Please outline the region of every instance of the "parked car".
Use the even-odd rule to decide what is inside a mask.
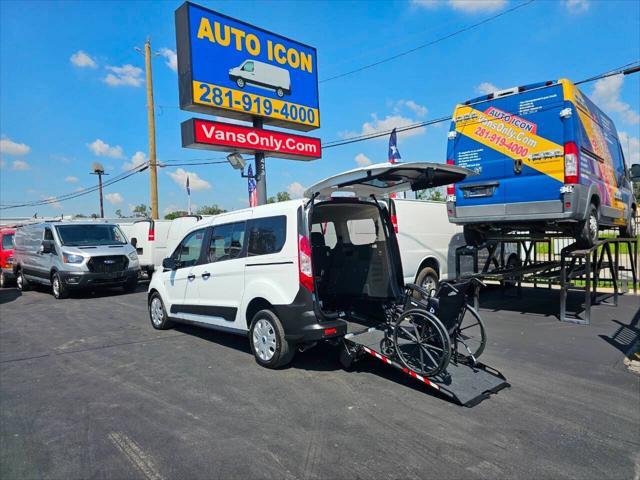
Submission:
[[[156,329],[166,329],[174,322],[185,322],[247,335],[258,364],[271,368],[288,364],[298,346],[308,346],[320,340],[340,337],[347,332],[348,322],[356,318],[381,319],[388,304],[399,299],[405,285],[397,239],[388,210],[380,205],[377,198],[393,192],[443,185],[461,180],[470,172],[460,167],[422,162],[399,164],[379,164],[353,170],[327,179],[309,188],[305,193],[307,199],[276,203],[219,215],[201,221],[188,232],[174,251],[163,262],[163,270],[155,272],[149,286],[148,301],[151,324]],[[336,232],[333,238],[325,234],[329,231]],[[336,196],[337,192],[351,196]]]
[[[447,162],[474,170],[479,174],[448,188],[448,213],[451,222],[463,226],[467,243],[480,245],[491,231],[559,231],[572,236],[584,247],[592,246],[598,239],[600,227],[618,226],[623,237],[633,237],[637,234],[635,223],[637,204],[632,191],[632,176],[627,167],[614,123],[569,80],[561,79],[503,90],[468,101],[456,107],[450,129],[447,151]]]
[[[189,229],[203,217],[196,215],[189,215],[171,220],[156,220],[150,219],[119,221],[115,222],[127,236],[136,250],[142,271],[146,272],[150,278],[154,270],[161,265],[163,260],[173,249]]]
[[[18,228],[14,238],[14,270],[17,285],[20,290],[28,290],[33,283],[51,286],[53,294],[57,299],[67,298],[71,290],[85,288],[112,287],[122,287],[127,293],[136,289],[140,269],[137,254],[117,225],[109,223],[85,222],[68,222],[60,221],[25,225]]]
[[[0,288],[5,288],[15,280],[15,277],[13,273],[13,263],[14,259],[13,252],[13,240],[15,232],[15,228],[0,228]]]
[[[242,64],[229,70],[229,78],[236,83],[238,87],[244,88],[246,84],[250,84],[268,88],[275,91],[278,97],[282,97],[286,94],[291,94],[291,85],[290,74],[288,70],[274,65],[254,60],[245,60]]]

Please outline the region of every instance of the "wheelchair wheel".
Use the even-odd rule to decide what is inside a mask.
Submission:
[[[409,309],[396,319],[393,337],[397,355],[405,367],[421,375],[428,376],[434,376],[442,372],[448,365],[451,354],[451,347],[448,334],[440,321],[433,314],[421,309]]]
[[[459,357],[467,356],[471,356],[474,361],[482,354],[485,348],[487,340],[485,326],[479,314],[471,307],[467,306],[463,317],[459,327],[455,333],[455,350]]]

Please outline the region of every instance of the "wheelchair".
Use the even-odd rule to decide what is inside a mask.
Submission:
[[[436,290],[429,292],[416,284],[407,284],[403,302],[388,312],[388,334],[386,338],[386,349],[389,354],[393,353],[405,367],[421,375],[432,377],[445,371],[450,362],[467,364],[474,367],[479,356],[483,353],[487,340],[485,326],[478,312],[468,304],[468,299],[476,286],[485,286],[479,279],[473,278],[460,282],[441,282]]]

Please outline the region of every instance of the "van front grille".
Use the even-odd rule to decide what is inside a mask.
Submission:
[[[128,260],[127,256],[121,255],[116,256],[103,256],[93,257],[88,261],[87,265],[90,271],[96,273],[113,273],[122,271],[126,269],[128,265]]]

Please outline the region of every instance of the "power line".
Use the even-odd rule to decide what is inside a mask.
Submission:
[[[391,61],[436,44],[453,37],[471,30],[505,15],[507,15],[521,8],[528,6],[536,0],[529,0],[525,2],[486,18],[474,24],[462,28],[443,36],[405,51],[393,55],[388,57],[346,72],[320,80],[319,83],[324,83],[348,76],[359,72]]]

